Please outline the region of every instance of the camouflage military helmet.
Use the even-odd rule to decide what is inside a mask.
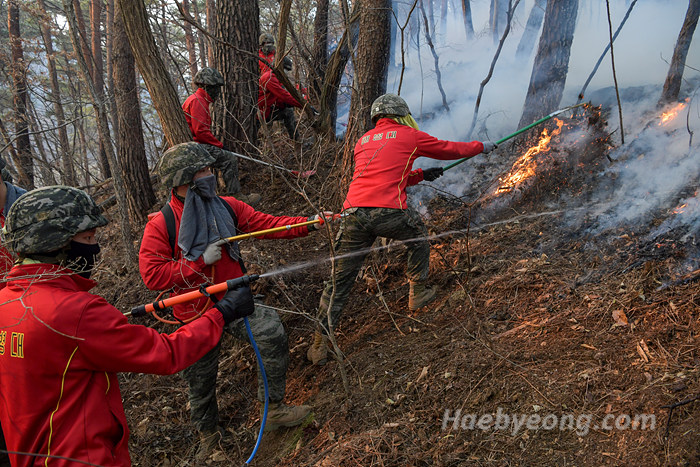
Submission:
[[[410,114],[410,110],[404,99],[395,94],[388,93],[379,97],[372,103],[371,110],[371,118],[373,122],[382,116],[393,115],[403,117]]]
[[[293,67],[293,61],[289,56],[285,56],[282,61],[284,71],[291,71]]]
[[[259,35],[259,45],[261,48],[264,44],[269,43],[270,43],[274,45],[275,41],[275,39],[273,35],[269,33],[265,32]]]
[[[213,68],[208,67],[204,67],[195,74],[193,81],[195,85],[203,85],[220,86],[224,85],[224,81],[223,77],[219,71]]]
[[[10,249],[20,255],[47,253],[58,250],[67,245],[73,236],[82,232],[106,225],[109,221],[101,215],[101,210],[87,193],[76,188],[58,185],[35,189],[20,196],[11,207],[6,218],[5,231],[5,239]]]
[[[216,160],[201,144],[194,142],[188,142],[173,146],[164,153],[159,163],[158,169],[161,179],[161,183],[167,188],[171,188],[189,184],[197,172],[213,164]]]

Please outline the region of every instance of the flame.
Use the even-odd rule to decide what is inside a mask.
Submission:
[[[680,214],[683,212],[687,205],[687,203],[685,203],[679,206],[674,209],[673,214]]]
[[[663,112],[660,118],[659,126],[665,125],[665,124],[674,119],[685,106],[686,105],[684,102],[680,102],[672,108],[666,112]]]
[[[511,190],[515,185],[536,174],[537,161],[534,157],[535,155],[549,151],[549,144],[552,137],[560,134],[564,123],[562,120],[555,118],[557,128],[553,130],[551,136],[546,128],[542,132],[540,139],[537,144],[528,149],[526,153],[515,162],[509,174],[501,180],[500,187],[496,190],[499,192]]]

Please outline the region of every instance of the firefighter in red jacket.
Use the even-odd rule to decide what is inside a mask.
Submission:
[[[272,66],[274,63],[276,51],[274,35],[264,32],[259,37],[259,57]],[[259,67],[261,75],[271,68],[261,60],[258,60]]]
[[[219,340],[226,322],[252,313],[254,307],[250,289],[233,291],[198,320],[170,335],[160,334],[148,327],[128,324],[123,314],[101,297],[87,292],[97,284],[89,279],[99,250],[95,235],[96,229],[107,224],[98,207],[85,192],[66,186],[51,186],[32,191],[19,198],[11,208],[6,223],[6,242],[19,258],[9,275],[7,286],[0,293],[0,420],[5,430],[7,444],[13,466],[73,466],[80,462],[94,465],[131,466],[128,448],[129,434],[116,372],[172,374],[190,365],[213,348]]]
[[[299,141],[299,137],[296,120],[293,108],[295,107],[299,108],[303,106],[284,88],[279,80],[269,68],[260,77],[259,84],[258,107],[264,119],[265,123],[270,124],[275,121],[282,121],[291,139],[295,141]],[[288,57],[284,57],[283,62],[283,67],[285,71],[290,71],[293,66],[292,60]]]
[[[215,102],[221,93],[221,89],[224,84],[224,79],[220,72],[213,68],[205,67],[198,71],[193,80],[196,91],[186,99],[182,106],[184,113],[194,141],[203,144],[206,149],[216,160],[212,167],[220,170],[226,185],[226,191],[228,195],[232,195],[251,204],[256,204],[260,199],[260,194],[252,193],[246,196],[240,193],[241,187],[239,179],[238,162],[237,157],[231,152],[224,149],[223,143],[216,138],[211,131],[211,124],[210,105]]]
[[[167,150],[160,161],[159,170],[163,185],[172,189],[170,203],[151,218],[145,228],[139,255],[140,272],[147,287],[153,290],[173,289],[178,294],[198,289],[200,285],[217,283],[243,276],[245,269],[237,242],[227,243],[223,239],[242,233],[256,231],[308,221],[307,217],[273,216],[256,211],[248,205],[234,198],[216,196],[214,179],[209,169],[214,160],[197,143],[183,143]],[[302,422],[310,411],[309,407],[283,404],[288,363],[288,345],[287,336],[279,317],[273,309],[256,305],[256,311],[248,319],[261,353],[269,383],[270,401],[266,429],[272,430],[281,426],[293,426]],[[218,425],[218,407],[216,397],[216,383],[220,350],[220,344],[182,374],[189,384],[189,395],[192,421],[200,435],[199,459],[204,459],[213,451],[222,435],[222,430]],[[207,308],[207,299],[174,306],[174,316],[183,321],[195,319]],[[318,226],[314,224],[267,235],[261,238],[291,238],[305,236]],[[246,331],[242,324],[235,323],[225,330],[237,338],[247,340]],[[258,373],[258,399],[264,403],[264,389],[262,379]]]
[[[435,299],[436,291],[427,285],[429,266],[429,244],[427,240],[427,231],[419,214],[407,204],[406,188],[422,181],[431,181],[442,175],[442,167],[412,170],[413,163],[419,156],[442,160],[451,160],[472,157],[480,153],[488,153],[496,146],[492,143],[443,141],[419,130],[405,101],[397,95],[385,94],[374,101],[371,107],[371,117],[376,126],[360,138],[354,149],[354,173],[343,206],[344,216],[336,242],[335,280],[327,282],[320,301],[318,315],[320,326],[306,355],[312,363],[322,365],[327,361],[327,347],[325,335],[337,325],[356,277],[370,248],[378,236],[405,241],[408,250],[407,275],[410,283],[409,308],[413,312]],[[332,296],[334,301],[329,313],[329,303]]]

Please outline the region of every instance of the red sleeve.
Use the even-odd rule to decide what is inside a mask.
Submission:
[[[307,217],[303,216],[296,217],[282,216],[274,216],[257,211],[247,204],[231,197],[223,197],[224,200],[230,204],[236,214],[238,225],[238,230],[242,233],[248,233],[288,225],[301,223],[307,221]],[[302,237],[308,235],[309,231],[307,226],[302,226],[275,233],[265,235],[255,238],[277,239]]]
[[[221,337],[224,324],[223,317],[219,311],[211,309],[201,317],[182,327],[172,334],[160,334],[151,328],[130,324],[122,313],[99,296],[94,297],[85,303],[76,334],[78,346],[86,361],[93,365],[95,370],[111,372],[135,372],[161,374],[173,374],[193,364],[214,347]]]
[[[267,80],[265,84],[265,88],[274,96],[277,101],[296,107],[301,107],[301,105],[282,85],[276,76],[270,72],[269,80]]]
[[[222,149],[223,143],[218,140],[211,132],[211,119],[208,104],[201,97],[197,96],[191,101],[188,109],[184,109],[189,118],[188,120],[193,137],[196,142],[213,145]]]
[[[407,179],[407,186],[412,186],[417,184],[424,180],[424,177],[423,170],[419,168],[419,169],[414,170],[409,173]]]
[[[483,145],[480,141],[464,142],[455,142],[438,139],[422,131],[414,131],[416,142],[416,154],[420,157],[427,157],[442,160],[453,160],[472,157],[479,154],[484,150]]]
[[[206,270],[210,268],[204,264],[202,257],[193,262],[176,255],[177,259],[173,258],[164,218],[161,213],[157,213],[155,217],[146,224],[139,253],[139,270],[146,286],[152,290],[164,290],[176,286],[183,288],[190,288],[201,284],[206,278]],[[179,250],[176,244],[175,248]]]

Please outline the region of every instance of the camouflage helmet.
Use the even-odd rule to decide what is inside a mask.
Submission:
[[[5,227],[5,239],[10,249],[19,255],[46,253],[56,251],[69,244],[72,237],[79,233],[106,225],[109,221],[101,215],[101,210],[90,196],[83,191],[73,187],[57,185],[35,189],[20,196],[11,207],[7,215]]]
[[[404,99],[395,94],[388,93],[379,97],[372,103],[371,110],[371,118],[374,123],[380,116],[393,115],[403,117],[410,114],[410,110]]]
[[[290,56],[285,56],[282,61],[283,69],[286,71],[291,71],[293,67],[293,61]]]
[[[189,184],[197,172],[213,164],[216,160],[201,144],[194,142],[188,142],[173,146],[166,151],[162,156],[158,166],[158,170],[162,183],[167,189],[179,186]]]
[[[260,34],[259,39],[259,46],[262,47],[263,45],[267,43],[272,43],[274,46],[275,40],[275,39],[273,35],[269,33],[265,32]]]
[[[195,85],[201,85],[222,86],[224,85],[224,81],[223,77],[219,71],[213,68],[208,67],[204,67],[195,74],[193,81]]]

